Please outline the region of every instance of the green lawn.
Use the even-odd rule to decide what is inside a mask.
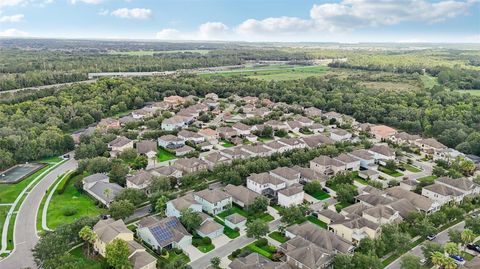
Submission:
[[[0,184],[0,203],[13,203],[21,192],[22,192],[24,188],[28,185],[38,176],[53,166],[55,165],[53,163],[42,168],[18,183],[10,184]]]
[[[224,219],[228,216],[232,214],[237,213],[245,217],[249,220],[257,219],[261,219],[266,222],[270,222],[270,221],[274,220],[274,217],[267,213],[266,212],[252,215],[253,214],[250,214],[244,210],[239,206],[235,204],[232,207],[227,210],[224,211],[217,215],[219,218]]]
[[[0,206],[0,239],[2,234],[3,229],[4,221],[5,223],[7,213],[10,208],[10,206]],[[1,247],[1,243],[0,241],[0,245]]]
[[[175,154],[170,152],[167,150],[163,148],[159,148],[157,152],[157,160],[161,162],[171,160],[176,158]]]
[[[179,254],[176,254],[175,251],[169,251],[168,254],[168,258],[160,257],[158,260],[158,268],[163,268],[167,267],[168,264],[173,264],[178,260],[183,260],[184,263],[186,263],[190,262],[190,260],[188,256],[183,253]]]
[[[223,226],[224,226],[224,231],[223,231],[225,235],[231,239],[237,238],[240,234],[239,232],[225,225],[224,221],[217,217],[214,218],[215,221]]]
[[[344,208],[349,206],[352,204],[342,202],[338,202],[340,203],[335,204],[336,211],[339,212]]]
[[[309,216],[307,216],[307,220],[315,224],[324,229],[327,229],[327,224],[315,217],[311,215]]]
[[[338,191],[337,184],[328,183],[330,184],[326,186],[336,192]],[[356,190],[358,187],[356,185],[352,184],[352,185]],[[326,181],[329,182],[334,182],[332,181]]]
[[[357,176],[354,180],[359,183],[363,185],[368,185],[368,183],[365,179],[358,177]]]
[[[275,231],[271,233],[270,232],[269,237],[281,243],[283,243],[289,240],[288,239],[288,238],[283,235],[279,232],[277,231]]]
[[[202,74],[202,76],[247,76],[253,78],[265,80],[291,80],[307,78],[307,77],[314,76],[322,75],[328,71],[330,67],[324,66],[304,66],[282,65],[272,65],[270,66],[266,66],[259,68],[250,68],[240,69],[212,74]]]
[[[402,164],[400,165],[408,171],[416,173],[421,172],[422,170],[416,167],[406,163],[400,163]]]
[[[85,193],[81,193],[75,188],[74,183],[77,181],[82,180],[82,176],[80,175],[71,179],[63,194],[59,195],[57,191],[53,195],[47,211],[47,224],[49,228],[54,229],[60,224],[71,223],[80,218],[86,216],[96,216],[102,214],[105,210],[96,206],[94,199],[89,196]],[[71,209],[76,212],[72,215],[65,214],[67,209]]]
[[[221,146],[225,147],[226,148],[232,147],[235,146],[234,144],[226,140],[221,140],[220,143],[221,141]]]
[[[438,84],[437,78],[434,77],[427,74],[420,76],[421,82],[423,83],[424,87],[430,89],[434,86]]]
[[[201,245],[197,246],[197,249],[204,253],[206,253],[211,251],[216,247],[212,244],[208,244],[210,245]]]
[[[274,139],[271,137],[258,137],[258,138],[257,140],[261,142],[266,142],[271,141]]]
[[[468,94],[475,96],[480,96],[480,89],[475,89],[477,90],[456,90],[456,91],[461,93]]]
[[[391,170],[383,166],[379,166],[378,169],[380,171],[393,177],[399,177],[403,176],[403,173],[393,170]]]
[[[109,54],[118,55],[143,56],[152,56],[155,54],[162,54],[183,53],[187,53],[185,52],[191,53],[195,53],[206,54],[211,50],[202,50],[198,49],[200,50],[179,50],[159,51],[148,50],[144,51],[143,50],[137,51],[115,51],[109,52]]]
[[[103,258],[99,257],[96,258],[98,259],[92,259],[88,258],[85,256],[81,245],[78,247],[70,251],[70,254],[75,257],[80,261],[80,265],[79,268],[98,269],[100,269],[105,268],[102,265],[104,262]]]
[[[276,248],[273,246],[268,245],[263,247],[259,247],[255,244],[259,241],[256,241],[252,243],[243,248],[252,252],[255,252],[269,259],[271,259],[273,255],[276,251]]]
[[[322,200],[330,198],[330,195],[327,193],[321,190],[313,193],[306,192],[313,197],[318,200]]]
[[[435,180],[438,177],[434,175],[430,175],[432,176],[428,176],[422,177],[417,179],[418,181],[424,183],[433,184]]]

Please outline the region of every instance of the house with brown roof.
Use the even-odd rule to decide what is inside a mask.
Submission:
[[[237,186],[237,185],[228,184],[224,189],[225,192],[232,197],[232,202],[242,207],[247,207],[253,203],[257,197],[261,196],[261,195],[241,185]]]
[[[154,176],[161,177],[169,177],[180,178],[182,175],[182,171],[179,170],[172,166],[161,166],[148,171]]]
[[[101,129],[106,129],[104,130],[113,129],[117,129],[122,128],[118,119],[108,118],[104,118],[97,124],[96,128]]]
[[[339,142],[340,141],[346,141],[352,138],[352,134],[349,132],[345,130],[339,128],[335,128],[330,131],[330,138],[335,141]]]
[[[389,196],[398,199],[406,199],[417,208],[417,210],[427,213],[431,213],[439,210],[441,206],[439,203],[426,197],[404,189],[398,186],[389,188],[384,191]]]
[[[241,150],[245,151],[250,157],[266,157],[272,154],[273,152],[267,147],[263,146],[263,144],[261,143],[259,143],[255,145],[243,145],[241,148]]]
[[[187,155],[196,151],[195,148],[192,147],[187,145],[185,145],[179,148],[174,149],[176,158],[177,157],[181,157]]]
[[[114,157],[118,155],[120,153],[127,149],[132,149],[134,145],[133,141],[125,137],[121,136],[120,136],[108,143],[108,147],[111,152],[112,157]]]
[[[387,145],[383,144],[377,144],[372,147],[373,148],[368,149],[369,153],[371,153],[374,157],[376,163],[385,164],[386,161],[391,160],[395,160],[396,156],[394,151]]]
[[[310,182],[315,180],[320,182],[325,187],[325,183],[328,178],[328,177],[323,174],[319,173],[312,169],[303,167],[297,165],[292,167],[292,168],[300,173],[300,182],[303,183]]]
[[[201,191],[193,193],[193,196],[196,202],[202,205],[202,210],[208,213],[215,215],[220,213],[226,210],[232,206],[232,196],[224,191],[217,189],[212,190],[206,189]]]
[[[225,139],[229,139],[236,136],[237,135],[237,131],[234,129],[230,127],[221,127],[217,128],[217,130],[218,133],[220,138]]]
[[[249,154],[246,151],[242,150],[242,147],[236,147],[234,148],[227,148],[219,151],[219,153],[231,159],[242,159],[249,158]]]
[[[217,144],[218,142],[219,137],[220,139],[218,132],[212,129],[208,128],[203,128],[205,129],[200,129],[198,132],[199,135],[203,136],[206,140],[207,141],[213,144]]]
[[[230,163],[232,159],[227,156],[224,155],[219,152],[212,152],[212,153],[202,156],[201,159],[207,163],[209,169],[211,170],[217,165],[225,164]]]
[[[333,158],[336,160],[344,164],[344,170],[349,171],[359,171],[360,169],[360,160],[344,153],[343,153],[338,156]]]
[[[202,212],[198,212],[201,218],[201,222],[200,227],[197,228],[196,231],[197,234],[202,237],[208,237],[212,239],[216,238],[222,235],[224,230],[224,226],[215,221],[214,220],[213,218],[206,214]]]
[[[163,120],[161,124],[161,126],[162,130],[171,131],[184,128],[190,124],[195,120],[192,116],[187,116],[175,115],[171,117]]]
[[[310,161],[310,169],[311,169],[321,174],[326,175],[333,175],[339,172],[344,171],[345,167],[344,163],[341,162],[337,160],[327,156],[320,156]]]
[[[290,150],[290,146],[277,142],[279,141],[273,140],[268,142],[267,142],[263,145],[266,147],[270,149],[274,153],[282,153],[287,151]]]
[[[251,134],[251,126],[249,126],[240,122],[236,123],[232,126],[233,131],[234,130],[235,130],[237,135],[243,137],[248,135]]]
[[[375,166],[375,156],[367,150],[363,149],[358,149],[360,150],[355,150],[347,154],[359,160],[360,162],[360,166],[363,168],[370,169]]]
[[[326,268],[330,268],[332,264],[334,256],[334,253],[324,248],[322,248],[304,238],[300,237],[295,237],[280,245],[279,249],[284,253],[286,258],[285,265],[286,268],[304,268],[309,269]]]
[[[351,215],[346,217],[343,221],[334,222],[329,224],[328,228],[335,234],[351,242],[358,243],[363,239],[368,237],[373,239],[377,237],[380,233],[380,225],[371,221],[366,218],[356,215]]]
[[[313,135],[300,138],[304,141],[308,148],[316,148],[322,145],[331,145],[335,143],[335,141],[328,137],[320,134],[318,135]]]
[[[144,170],[138,170],[140,171],[136,171],[134,174],[126,176],[126,187],[128,188],[132,188],[144,190],[149,186],[153,178],[152,174]]]
[[[397,144],[401,144],[414,145],[415,141],[419,140],[422,138],[420,136],[416,135],[412,135],[408,133],[404,132],[399,132],[401,133],[396,133],[390,136],[389,139],[392,142]]]
[[[255,252],[253,252],[244,257],[240,257],[240,256],[236,258],[229,264],[229,268],[232,269],[282,269],[281,266],[283,266],[283,262],[274,262]],[[282,268],[285,269],[289,269],[287,268]]]
[[[173,106],[174,107],[182,104],[185,103],[185,99],[183,97],[175,95],[172,96],[164,97],[163,101],[171,106]]]
[[[386,139],[392,136],[397,133],[397,130],[388,126],[384,125],[372,125],[374,126],[370,126],[370,134],[372,134],[375,139],[379,140]]]
[[[186,130],[182,130],[176,135],[181,139],[182,139],[185,141],[190,141],[196,144],[197,144],[201,143],[205,141],[205,137],[197,133],[190,131]]]
[[[185,140],[179,137],[173,135],[167,134],[169,135],[165,135],[161,136],[157,139],[158,143],[159,146],[168,149],[176,149],[184,146],[185,144]]]
[[[146,156],[150,159],[155,157],[157,152],[157,142],[153,140],[143,140],[136,143],[136,149],[138,154]]]
[[[306,148],[307,145],[306,144],[302,139],[294,138],[282,138],[278,140],[276,140],[280,143],[285,145],[289,147],[289,150]]]
[[[465,195],[464,193],[460,191],[443,184],[432,184],[422,188],[422,195],[436,202],[442,206],[443,205],[451,202],[460,203],[464,199]]]
[[[208,164],[202,160],[197,158],[182,158],[184,159],[179,159],[175,161],[174,166],[176,168],[179,170],[183,171],[185,173],[192,173],[197,172],[208,169]]]
[[[304,112],[306,116],[311,118],[320,117],[322,116],[322,110],[319,109],[315,107],[307,107],[309,108],[305,108]]]

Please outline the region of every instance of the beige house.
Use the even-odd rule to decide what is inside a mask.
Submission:
[[[116,156],[120,153],[127,149],[131,149],[135,146],[134,145],[133,141],[125,137],[121,136],[119,136],[112,141],[108,143],[108,146],[112,156]]]

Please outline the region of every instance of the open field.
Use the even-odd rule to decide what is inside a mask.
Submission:
[[[462,93],[466,94],[469,94],[475,96],[480,96],[480,89],[478,90],[458,90],[456,91]]]
[[[159,51],[145,51],[139,50],[141,51],[112,51],[108,53],[110,54],[115,55],[119,55],[140,56],[152,56],[155,54],[161,54],[182,53],[195,53],[206,54],[210,51],[208,50],[179,50]]]
[[[53,229],[62,224],[71,223],[80,218],[86,216],[96,216],[102,213],[104,210],[96,206],[94,200],[85,193],[80,193],[74,185],[74,182],[82,179],[81,175],[71,179],[63,194],[58,194],[58,188],[55,192],[50,202],[47,213],[47,224],[49,228]],[[63,179],[66,180],[67,177]]]
[[[200,76],[210,77],[219,76],[247,76],[247,77],[265,80],[277,80],[275,81],[301,79],[306,78],[312,76],[316,76],[321,75],[325,73],[330,69],[326,66],[305,66],[283,65],[275,65],[266,67],[250,68],[240,69],[216,73],[200,74]]]

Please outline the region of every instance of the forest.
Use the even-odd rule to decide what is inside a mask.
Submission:
[[[165,96],[176,94],[183,96],[191,95],[202,96],[213,91],[224,98],[234,94],[268,97],[274,101],[317,107],[325,111],[335,111],[353,116],[360,122],[383,123],[414,134],[421,134],[427,137],[434,137],[446,145],[467,153],[480,155],[480,98],[449,91],[442,86],[438,86],[420,91],[396,91],[365,88],[353,80],[343,80],[335,78],[318,78],[312,77],[300,80],[282,81],[262,81],[241,77],[220,77],[204,78],[193,75],[175,77],[160,77],[113,79],[102,79],[92,84],[73,85],[47,95],[40,91],[17,101],[0,104],[0,170],[15,163],[34,160],[44,157],[61,154],[73,148],[73,142],[69,133],[94,123],[105,117],[111,116],[144,106],[146,102],[161,100]]]

